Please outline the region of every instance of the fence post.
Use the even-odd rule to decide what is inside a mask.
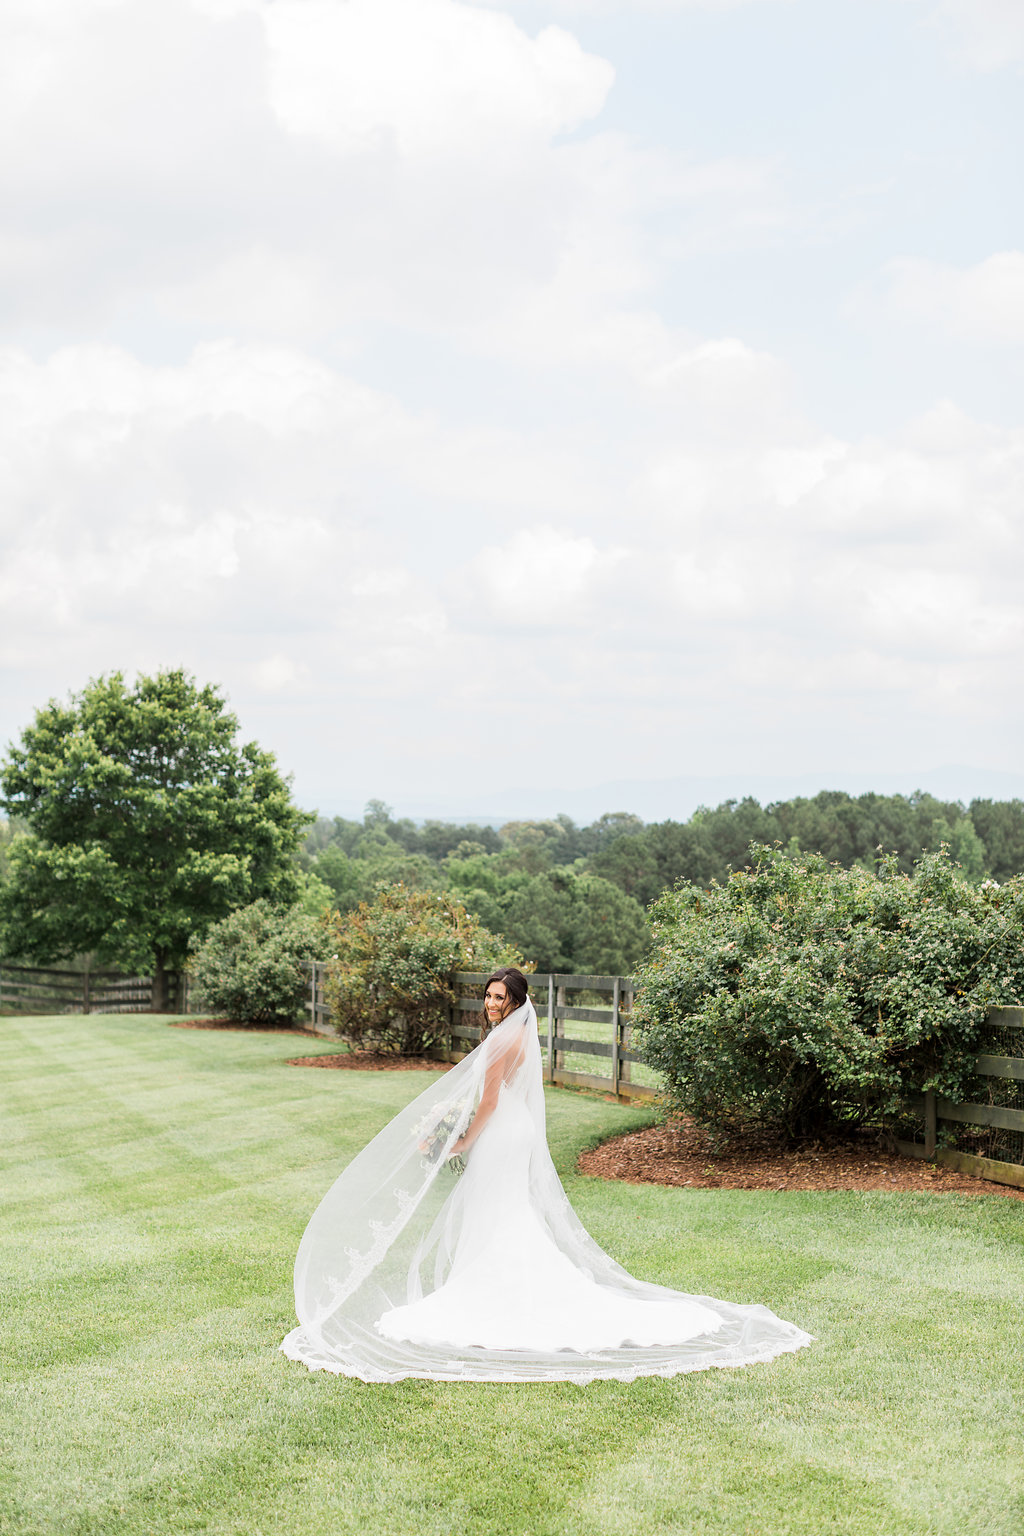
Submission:
[[[311,1007],[310,1026],[315,1032],[317,1027],[317,967],[318,963],[315,959],[311,961]]]
[[[88,1015],[90,1011],[91,1000],[89,967],[86,965],[83,975],[83,1011],[84,1015]]]
[[[619,1082],[620,1064],[619,1060],[620,1028],[621,977],[614,977],[612,1003],[612,1053],[611,1057],[612,1091],[617,1099],[619,1095]]]
[[[620,999],[621,1041],[623,1049],[630,1049],[630,1019],[633,1007],[634,993],[629,978],[626,978],[626,985]],[[631,1072],[632,1063],[628,1059],[619,1061],[619,1082],[628,1082],[632,1081]]]
[[[445,1055],[446,1062],[451,1063],[454,1043],[453,1028],[460,1013],[458,1002],[462,995],[462,985],[457,979],[457,972],[451,979],[452,998],[447,1009],[448,1028]]]
[[[547,1076],[549,1083],[554,1081],[554,1048],[553,1044],[555,1031],[554,1008],[554,982],[553,975],[549,973],[548,980],[547,1019]]]
[[[564,985],[560,985],[556,988],[555,999],[556,1007],[567,1007],[567,989]],[[553,1072],[564,1067],[564,1052],[553,1050]],[[555,1035],[559,1033],[557,1017],[554,1021]],[[564,1034],[564,1020],[562,1033]]]
[[[924,1119],[925,1157],[929,1159],[934,1157],[936,1149],[937,1135],[937,1122],[936,1097],[934,1089],[930,1089],[925,1092],[924,1099]]]

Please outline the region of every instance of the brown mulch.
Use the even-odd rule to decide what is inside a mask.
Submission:
[[[313,1029],[294,1025],[250,1024],[241,1023],[224,1018],[218,1019],[203,1019],[170,1022],[170,1027],[188,1029],[241,1031],[249,1033],[271,1033],[277,1035],[286,1035],[293,1034],[321,1039],[325,1038]]]
[[[448,1071],[448,1063],[436,1061],[418,1056],[407,1056],[365,1051],[354,1051],[340,1054],[328,1054],[288,1059],[287,1064],[306,1067],[329,1068],[366,1071],[396,1071],[417,1070]]]
[[[688,1120],[680,1119],[614,1138],[581,1156],[577,1165],[584,1175],[642,1184],[658,1184],[679,1187],[769,1190],[871,1190],[997,1194],[1019,1200],[1024,1199],[1024,1189],[976,1178],[948,1168],[885,1150],[871,1132],[787,1149],[770,1142],[756,1142],[728,1151],[712,1151],[705,1133]]]
[[[337,1054],[327,1054],[288,1059],[286,1065],[368,1071],[447,1070],[448,1064],[416,1056],[393,1055],[385,1053],[364,1051],[351,1051]],[[324,1040],[325,1036],[310,1028],[294,1025],[245,1024],[225,1018],[211,1019],[205,1018],[173,1022],[169,1027],[204,1030],[229,1030],[303,1036]]]

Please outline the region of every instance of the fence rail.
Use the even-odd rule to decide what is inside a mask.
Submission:
[[[624,1099],[647,1100],[657,1096],[654,1088],[632,1080],[632,1064],[641,1059],[630,1047],[630,1021],[634,987],[633,978],[575,973],[532,973],[529,978],[531,993],[537,1013],[547,1081],[561,1085],[594,1088]],[[445,1041],[427,1053],[434,1058],[455,1063],[483,1038],[482,992],[489,973],[457,973],[453,979],[456,993]],[[326,1033],[332,1030],[330,1011],[324,997],[323,984],[328,965],[323,962],[309,962],[310,990],[307,1008],[313,1029]],[[606,1026],[607,1039],[592,1039],[566,1034],[563,1025],[576,1022]],[[569,1003],[569,993],[609,994],[609,1007],[594,1006],[591,1001]],[[593,1071],[571,1070],[564,1063],[569,1054],[596,1058]],[[596,1070],[599,1060],[609,1062],[607,1074]],[[468,1022],[475,1015],[479,1022]]]
[[[993,1007],[987,1016],[987,1048],[976,1056],[978,1097],[958,1104],[931,1094],[907,1100],[907,1111],[918,1116],[922,1132],[918,1139],[897,1141],[898,1150],[905,1155],[934,1160],[979,1177],[1024,1187],[1024,1007]],[[558,1084],[598,1089],[624,1099],[648,1100],[657,1097],[657,1089],[632,1080],[632,1068],[641,1058],[629,1045],[634,983],[630,977],[581,974],[533,973],[529,979],[539,1025],[547,1081]],[[487,973],[458,973],[454,978],[456,995],[445,1041],[428,1053],[436,1059],[457,1062],[482,1039],[482,992]],[[1002,1138],[987,1150],[998,1150],[997,1157],[940,1144],[939,1127],[969,1127],[974,1133],[988,1129]],[[328,966],[320,962],[309,965],[311,983],[308,1009],[314,1029],[332,1033],[330,1013],[323,996],[323,980]],[[603,1025],[609,1038],[595,1039],[565,1028],[574,1024]],[[996,1103],[992,1085],[1013,1090],[1014,1103]],[[566,1067],[567,1056],[584,1057],[592,1071]],[[609,1006],[595,1006],[594,993],[609,995]],[[568,1000],[573,992],[589,994],[585,999]],[[608,1062],[608,1072],[597,1070],[602,1062]]]
[[[968,1174],[1024,1188],[1024,1007],[989,1007],[985,1028],[988,1033],[1000,1036],[1005,1050],[1008,1045],[1014,1054],[983,1051],[976,1058],[976,1096],[972,1101],[953,1102],[930,1091],[907,1100],[907,1108],[920,1119],[922,1139],[896,1141],[898,1149],[906,1155],[933,1160]],[[997,1152],[997,1157],[940,1144],[941,1126],[971,1128],[979,1142],[988,1131],[989,1152]],[[1000,1097],[1017,1101],[1009,1103],[995,1102]],[[956,1130],[944,1134],[956,1137]]]
[[[2,962],[0,966],[0,1012],[33,1015],[146,1012],[153,1009],[153,977],[127,976],[115,970],[101,969],[79,971],[56,967],[25,967]],[[187,1011],[189,986],[187,973],[169,973],[167,977],[168,995],[182,1011]]]

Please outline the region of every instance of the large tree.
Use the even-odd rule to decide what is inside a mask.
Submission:
[[[294,856],[309,817],[297,808],[271,754],[237,739],[238,725],[215,686],[200,687],[182,670],[167,670],[127,686],[121,672],[97,679],[65,704],[49,701],[0,767],[0,805],[27,822],[29,833],[14,840],[9,852],[9,880],[0,891],[0,929],[7,954],[49,963],[84,951],[125,968],[153,971],[156,1008],[166,1006],[166,972],[184,964],[190,939],[233,910],[262,897],[281,905],[294,900],[299,886]]]

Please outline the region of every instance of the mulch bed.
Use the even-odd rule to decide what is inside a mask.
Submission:
[[[248,1033],[271,1033],[277,1035],[286,1035],[293,1034],[321,1039],[324,1037],[313,1029],[294,1025],[247,1024],[227,1019],[203,1019],[170,1022],[170,1027],[187,1029],[240,1031]]]
[[[769,1141],[753,1142],[726,1152],[712,1151],[706,1134],[687,1119],[678,1119],[615,1138],[580,1156],[578,1167],[585,1175],[635,1183],[682,1187],[768,1190],[876,1190],[1000,1195],[1017,1200],[1024,1200],[1024,1189],[985,1180],[885,1150],[872,1132],[787,1149]]]
[[[350,1051],[337,1054],[327,1054],[289,1059],[285,1064],[307,1067],[369,1071],[446,1070],[448,1064],[416,1056],[407,1056],[365,1051]],[[313,1029],[294,1025],[245,1024],[227,1019],[204,1019],[173,1022],[169,1027],[205,1030],[228,1030],[303,1036],[323,1040],[324,1036]]]
[[[416,1056],[406,1056],[364,1051],[340,1053],[288,1059],[287,1064],[306,1067],[368,1071],[400,1071],[413,1070],[448,1071],[448,1063]]]

